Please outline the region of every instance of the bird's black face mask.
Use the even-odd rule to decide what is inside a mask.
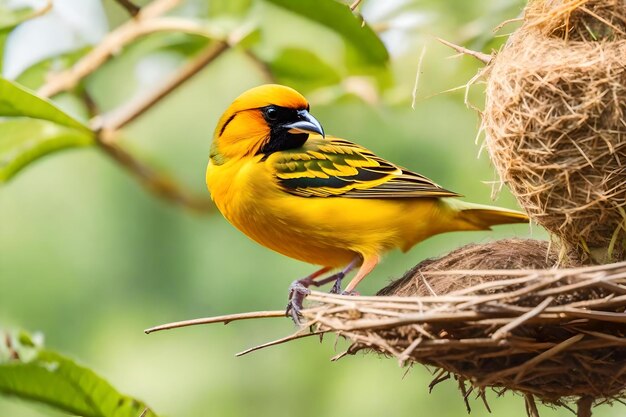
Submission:
[[[321,125],[308,111],[308,109],[294,109],[272,105],[260,109],[266,122],[270,128],[270,137],[266,144],[259,151],[259,153],[268,155],[274,152],[301,147],[306,141],[310,134],[317,134],[325,136],[324,131]]]

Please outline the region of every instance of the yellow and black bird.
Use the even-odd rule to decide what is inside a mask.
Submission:
[[[367,149],[346,140],[326,135],[320,123],[310,114],[308,101],[294,89],[280,85],[263,85],[244,92],[231,104],[219,120],[214,135],[206,178],[214,202],[225,218],[253,240],[286,256],[320,266],[319,270],[291,285],[287,311],[296,322],[309,286],[335,281],[332,292],[341,292],[341,279],[353,268],[360,267],[345,289],[344,293],[352,293],[359,282],[372,271],[386,251],[396,248],[406,251],[419,242],[436,234],[454,231],[488,230],[492,225],[527,222],[527,216],[517,211],[463,202],[455,198],[460,194],[446,190],[425,177],[389,162]],[[339,272],[325,279],[319,277],[335,268],[342,268]]]

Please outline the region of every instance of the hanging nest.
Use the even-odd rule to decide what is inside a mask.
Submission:
[[[522,27],[512,34],[504,48],[494,57],[483,73],[487,80],[486,101],[482,122],[486,137],[486,146],[503,182],[509,186],[520,204],[534,220],[556,236],[564,253],[570,253],[575,262],[591,259],[599,262],[626,260],[626,0],[530,0]]]
[[[565,405],[574,400],[588,404],[618,400],[626,395],[626,263],[565,269],[549,269],[558,262],[558,254],[549,251],[547,242],[511,239],[463,247],[439,259],[423,261],[404,276],[381,291],[377,297],[348,297],[314,292],[309,298],[317,306],[302,313],[317,332],[334,332],[353,342],[346,354],[366,350],[394,356],[404,365],[418,363],[439,368],[432,386],[454,374],[459,381],[466,399],[471,389],[484,399],[486,387],[499,391],[512,390],[526,394],[529,415],[536,415],[533,398],[555,405]]]

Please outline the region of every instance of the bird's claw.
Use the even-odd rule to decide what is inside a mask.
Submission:
[[[285,312],[286,316],[290,316],[296,325],[301,326],[302,324],[301,318],[302,318],[301,310],[303,309],[303,302],[306,296],[307,296],[311,293],[308,287],[311,285],[318,286],[323,285],[334,280],[334,284],[330,291],[331,294],[352,295],[360,295],[354,291],[349,293],[341,290],[341,285],[342,281],[345,276],[345,270],[326,278],[318,281],[316,281],[311,277],[293,281],[289,288],[289,300]]]
[[[358,291],[352,290],[354,291],[342,291],[340,295],[353,296],[360,296],[360,293]]]
[[[336,274],[336,279],[333,286],[330,291],[331,294],[338,294],[342,293],[341,288],[342,279],[344,278],[345,274],[341,272],[340,272]]]
[[[301,319],[302,318],[301,311],[303,307],[303,301],[306,296],[310,294],[310,290],[308,288],[309,282],[305,280],[296,280],[289,286],[289,300],[285,312],[286,316],[291,317],[295,324],[299,326],[302,324]]]

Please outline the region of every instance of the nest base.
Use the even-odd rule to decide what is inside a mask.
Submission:
[[[381,291],[377,297],[346,297],[315,292],[309,297],[319,305],[303,312],[317,332],[333,332],[353,341],[346,354],[353,354],[360,351],[375,352],[396,357],[402,365],[420,364],[440,368],[433,385],[453,373],[466,392],[472,389],[482,398],[487,387],[500,392],[512,390],[548,404],[564,406],[589,397],[594,404],[622,399],[626,393],[626,263],[566,269],[550,269],[557,261],[557,254],[550,252],[546,242],[527,240],[504,240],[481,245],[469,245],[439,259],[424,261],[399,280]],[[542,269],[517,269],[520,265],[535,266]]]

